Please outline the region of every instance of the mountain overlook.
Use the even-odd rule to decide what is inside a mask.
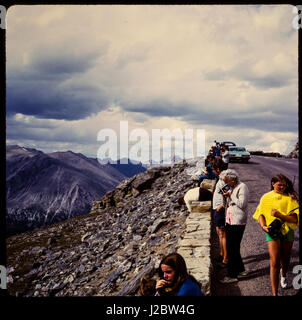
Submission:
[[[91,207],[92,201],[101,197],[109,190],[113,189],[123,180],[137,173],[143,172],[146,170],[141,164],[113,165],[110,164],[102,165],[96,159],[88,158],[81,154],[70,151],[64,152],[57,152],[46,154],[41,151],[33,149],[20,147],[15,145],[6,147],[6,167],[7,211],[6,215],[7,227],[7,235],[10,235],[57,222],[76,216],[89,213]]]
[[[11,295],[20,296],[121,296],[136,294],[141,276],[154,273],[163,255],[175,251],[179,240],[183,235],[185,228],[185,221],[189,213],[185,206],[178,204],[178,198],[188,190],[195,186],[197,182],[193,180],[190,172],[194,169],[200,171],[200,167],[196,168],[196,162],[188,163],[184,162],[165,167],[154,167],[123,181],[114,189],[93,201],[91,212],[87,215],[78,216],[55,224],[9,237],[7,243],[8,290]]]

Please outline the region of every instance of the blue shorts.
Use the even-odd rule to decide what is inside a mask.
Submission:
[[[220,211],[214,210],[213,217],[213,221],[215,226],[219,228],[221,228],[225,227],[226,223],[225,222],[225,208],[222,208]]]

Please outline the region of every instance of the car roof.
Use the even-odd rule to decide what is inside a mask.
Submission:
[[[246,150],[246,148],[241,146],[231,146],[229,147],[233,147],[237,149],[238,147],[238,149],[242,148]]]
[[[221,142],[221,144],[233,144],[231,145],[235,146],[237,145],[233,142],[229,141],[223,141],[225,142]]]

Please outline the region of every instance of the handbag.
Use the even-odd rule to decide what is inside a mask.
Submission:
[[[275,237],[279,235],[281,232],[281,228],[283,223],[278,219],[276,219],[268,226],[269,232],[268,232],[271,237]]]
[[[283,222],[276,218],[272,223],[268,226],[269,232],[268,232],[270,236],[274,237],[278,236],[281,232],[281,229],[284,222]],[[287,214],[289,214],[297,209],[299,209],[299,207],[296,208],[292,210]]]

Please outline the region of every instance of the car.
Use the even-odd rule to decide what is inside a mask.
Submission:
[[[246,162],[247,164],[250,159],[250,153],[247,151],[246,151],[245,147],[233,146],[229,146],[229,156],[230,162],[239,161]]]
[[[233,142],[229,141],[223,141],[225,142],[221,142],[220,145],[224,145],[229,147],[230,146],[235,146],[237,145]]]

